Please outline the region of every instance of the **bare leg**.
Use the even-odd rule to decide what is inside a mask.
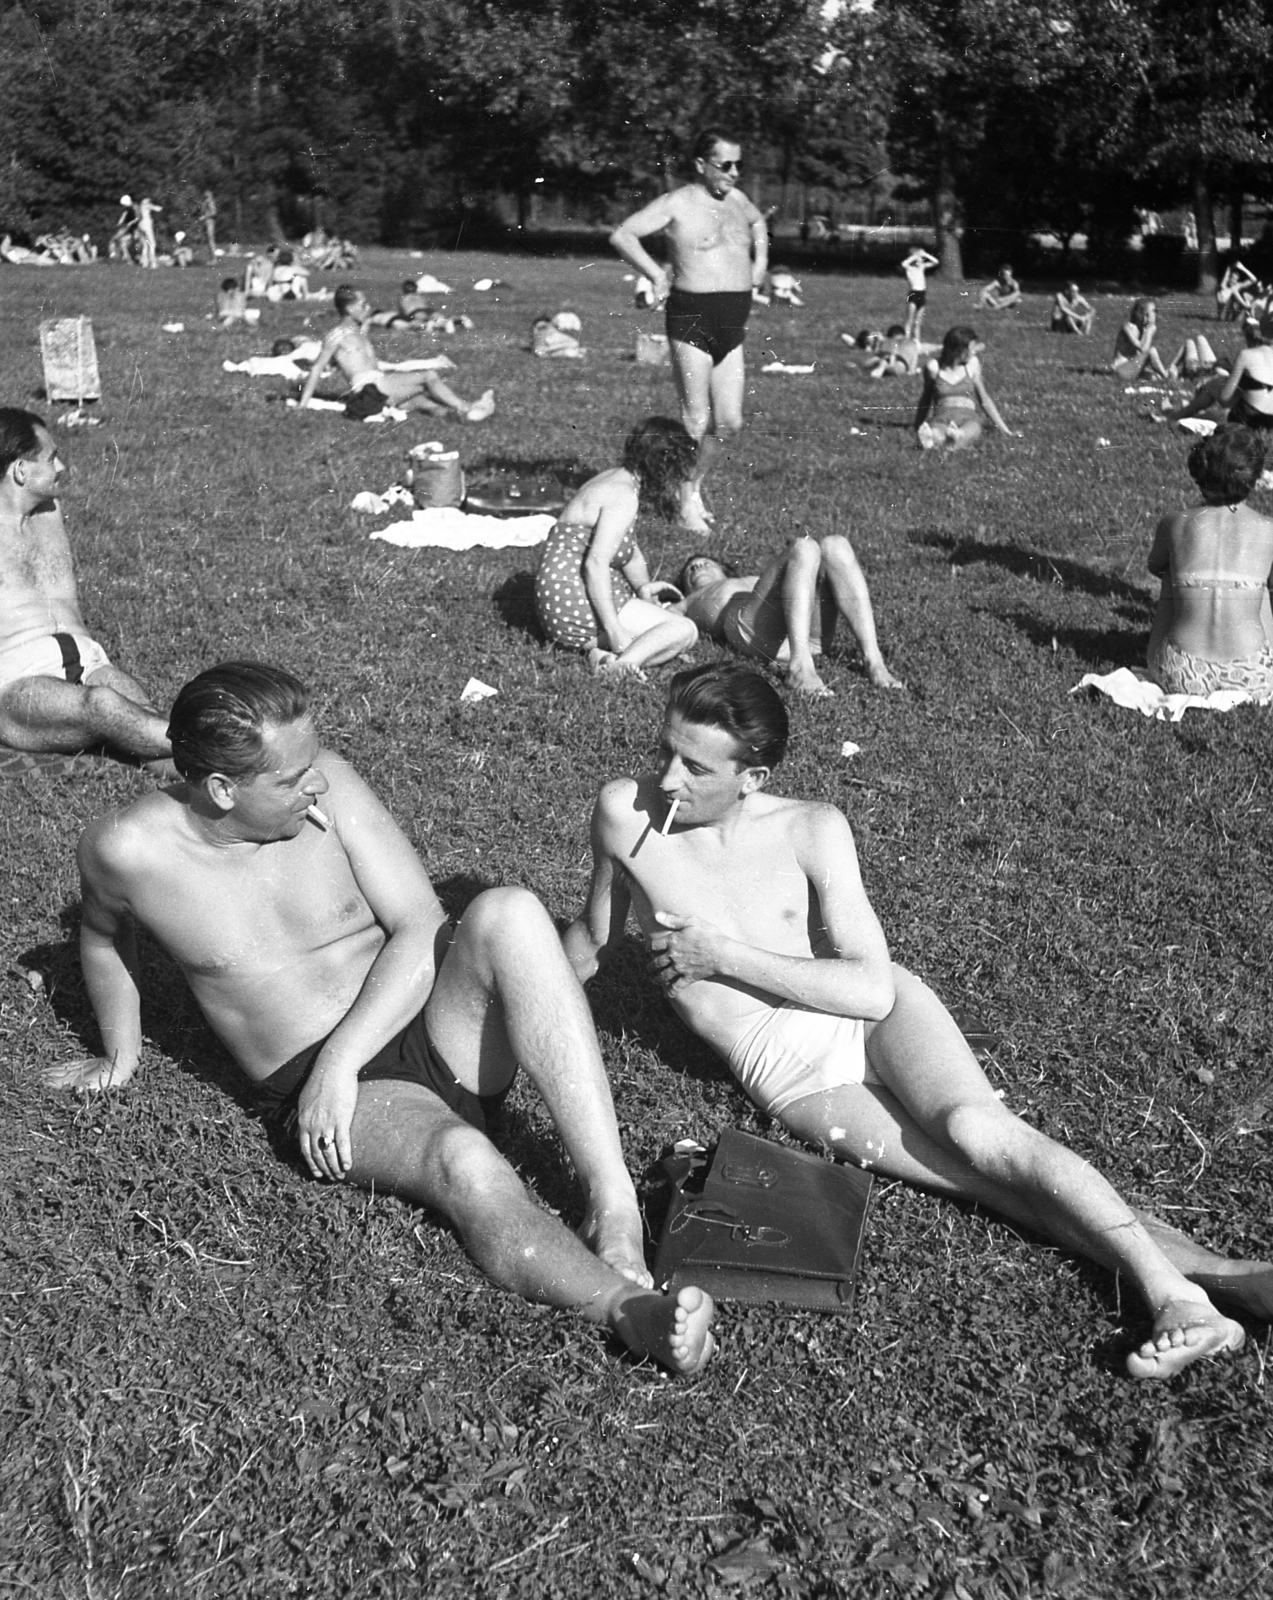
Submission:
[[[710,532],[710,526],[701,495],[702,479],[711,463],[715,440],[708,444],[712,422],[711,385],[713,367],[710,355],[696,346],[677,340],[670,340],[671,359],[683,424],[700,449],[694,475],[681,488],[680,526],[687,531]]]
[[[1167,1377],[1202,1356],[1241,1347],[1242,1327],[1217,1313],[1198,1282],[1202,1277],[1240,1306],[1268,1315],[1273,1289],[1273,1267],[1223,1262],[1155,1220],[1137,1215],[1087,1162],[1014,1117],[997,1099],[945,1007],[916,977],[895,965],[897,1001],[889,1017],[869,1028],[866,1055],[879,1081],[810,1096],[787,1108],[781,1120],[800,1137],[829,1145],[846,1159],[947,1195],[973,1201],[1131,1278],[1149,1306],[1154,1334],[1129,1357],[1128,1368],[1136,1377]]]
[[[493,391],[487,390],[477,402],[465,401],[433,371],[410,373],[388,373],[381,371],[376,384],[392,404],[415,410],[434,412],[441,410],[456,412],[468,421],[480,421],[491,415],[494,409]]]
[[[800,536],[766,565],[741,609],[740,619],[747,631],[751,650],[758,656],[772,662],[779,661],[784,643],[790,641],[789,680],[800,693],[825,696],[831,694],[817,672],[813,661],[811,636],[814,611],[818,596],[818,578],[821,556],[817,543],[807,536]]]
[[[348,1181],[363,1187],[387,1190],[439,1211],[453,1223],[470,1255],[493,1282],[524,1299],[575,1310],[586,1320],[609,1327],[634,1351],[679,1372],[696,1372],[713,1351],[711,1298],[692,1288],[673,1298],[654,1293],[609,1267],[554,1216],[537,1205],[511,1167],[488,1140],[422,1086],[398,1081],[376,1081],[360,1086],[352,1132],[353,1162]]]
[[[507,1086],[519,1062],[540,1091],[578,1175],[585,1199],[584,1236],[610,1268],[646,1288],[652,1281],[644,1263],[643,1232],[632,1181],[623,1159],[611,1096],[586,998],[563,952],[553,923],[533,894],[506,887],[481,894],[465,912],[427,1004],[428,1033],[460,1082],[475,1093],[490,1094]]]
[[[166,736],[167,720],[155,713],[142,687],[117,667],[101,667],[81,686],[46,675],[19,680],[0,692],[0,741],[23,751],[76,752],[101,743],[142,759],[165,758],[172,753]]]
[[[979,417],[972,417],[966,422],[959,423],[953,422],[949,423],[944,430],[945,436],[943,441],[948,447],[956,450],[970,448],[979,442],[985,429]]]
[[[589,652],[589,660],[594,673],[629,673],[642,677],[644,667],[660,665],[692,649],[698,638],[698,631],[693,622],[681,614],[668,611],[652,602],[632,597],[619,609],[619,622],[627,632],[636,634],[632,642],[620,653],[596,649]]]
[[[870,597],[866,581],[849,540],[841,535],[830,535],[820,541],[824,581],[833,593],[838,613],[843,615],[861,650],[870,680],[878,688],[904,688],[904,684],[888,670],[879,647]],[[824,630],[824,647],[831,642]]]

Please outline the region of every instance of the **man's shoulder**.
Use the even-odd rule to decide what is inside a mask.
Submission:
[[[766,829],[785,832],[794,844],[816,848],[825,844],[833,845],[852,835],[847,816],[830,801],[808,800],[775,794],[765,789],[758,798],[764,802],[754,811],[755,823]]]
[[[598,820],[607,824],[616,823],[636,816],[636,806],[641,792],[641,780],[631,776],[621,776],[603,782],[598,791],[594,807],[594,814]]]
[[[162,850],[162,843],[182,803],[178,785],[144,795],[126,805],[99,816],[83,830],[77,852],[81,871],[88,877],[102,876],[118,882],[124,881],[155,859]]]

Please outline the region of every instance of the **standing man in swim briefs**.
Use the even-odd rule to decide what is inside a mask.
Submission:
[[[904,337],[918,342],[927,304],[926,273],[940,266],[939,260],[921,247],[915,247],[901,263],[901,270],[906,277],[908,286],[907,307]]]
[[[0,408],[0,742],[27,752],[76,752],[104,743],[125,754],[151,761],[169,756],[166,723],[136,680],[109,661],[104,649],[88,633],[80,608],[71,551],[57,495],[65,468],[54,439],[39,416],[19,408]]]
[[[655,1293],[644,1264],[641,1220],[588,1007],[545,910],[528,891],[507,887],[479,894],[452,931],[419,858],[390,815],[350,765],[321,747],[304,686],[281,669],[241,661],[212,668],[183,686],[168,727],[181,781],[97,819],[80,838],[82,971],[101,1034],[102,1055],[48,1069],[48,1086],[89,1092],[126,1084],[138,1070],[142,1038],[134,927],[141,924],[181,968],[206,1019],[252,1083],[257,1107],[277,1143],[302,1157],[313,1177],[391,1192],[446,1215],[476,1262],[498,1285],[526,1299],[574,1310],[677,1373],[698,1370],[712,1354],[712,1301],[695,1287],[670,1297]],[[540,1090],[580,1179],[587,1206],[579,1237],[539,1206],[485,1134],[486,1113],[503,1100],[519,1063]]]
[[[360,288],[350,284],[340,284],[334,294],[334,307],[340,320],[325,337],[304,384],[298,403],[301,408],[307,406],[329,364],[334,361],[349,383],[347,401],[367,390],[372,391],[361,416],[374,416],[387,405],[434,413],[452,410],[468,422],[482,422],[494,412],[493,390],[486,390],[477,402],[463,401],[434,371],[408,372],[386,372],[381,369],[367,330],[374,311]]]
[[[621,258],[655,285],[655,305],[665,301],[670,352],[684,426],[699,445],[695,473],[683,489],[680,521],[684,530],[708,532],[711,518],[702,501],[702,483],[726,440],[738,433],[743,425],[744,371],[743,341],[754,290],[763,282],[768,266],[768,236],[764,218],[738,186],[742,147],[728,134],[708,128],[693,146],[694,181],[662,196],[625,220],[609,238]],[[660,232],[665,233],[670,265],[663,267],[646,252],[641,239]]]
[[[849,824],[838,808],[769,794],[767,782],[786,751],[787,720],[781,699],[767,680],[744,668],[709,666],[678,673],[671,682],[655,772],[603,785],[592,816],[593,877],[586,907],[563,937],[581,981],[594,974],[601,951],[621,937],[631,909],[653,954],[654,968],[680,1018],[722,1056],[753,1100],[797,1137],[861,1166],[994,1211],[1013,1222],[1127,1276],[1149,1306],[1153,1332],[1127,1359],[1132,1377],[1165,1379],[1200,1357],[1240,1348],[1244,1329],[1214,1308],[1207,1291],[1262,1320],[1273,1318],[1273,1265],[1218,1257],[1147,1213],[1133,1211],[1087,1162],[1014,1116],[996,1096],[946,1008],[918,978],[894,963],[864,889]]]

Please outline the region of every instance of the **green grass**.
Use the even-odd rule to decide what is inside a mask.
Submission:
[[[1267,1330],[1238,1357],[1152,1389],[1125,1381],[1120,1362],[1144,1322],[1110,1277],[972,1212],[888,1184],[879,1187],[852,1317],[725,1308],[720,1357],[699,1380],[668,1383],[568,1315],[526,1307],[490,1288],[436,1220],[389,1199],[321,1188],[272,1158],[230,1066],[163,957],[146,950],[146,1071],[133,1088],[87,1105],[40,1092],[39,1066],[93,1045],[75,954],[74,840],[85,821],[147,787],[137,773],[108,767],[69,780],[33,775],[0,790],[6,976],[0,976],[5,1143],[0,1593],[45,1596],[682,1596],[753,1592],[832,1597],[1255,1596],[1270,1594]],[[829,665],[835,700],[796,707],[785,789],[844,805],[894,954],[1004,1036],[991,1075],[1020,1113],[1095,1159],[1126,1193],[1227,1252],[1268,1255],[1273,1172],[1266,1119],[1268,714],[1250,709],[1163,726],[1069,691],[1083,673],[1141,659],[1153,597],[1144,561],[1156,517],[1190,501],[1183,439],[1149,423],[1104,367],[1125,296],[1102,298],[1093,341],[1049,337],[1044,298],[995,322],[937,282],[927,331],[970,319],[988,338],[987,383],[1019,439],[946,461],[920,455],[908,432],[913,386],[867,381],[836,336],[899,315],[903,281],[806,274],[807,308],[759,313],[752,328],[749,428],[710,492],[726,551],[748,568],[795,529],[849,531],[868,573],[887,660],[912,686],[906,697],[871,691],[849,650]],[[524,882],[562,919],[578,909],[587,881],[586,821],[596,781],[648,759],[662,686],[598,686],[533,631],[525,553],[406,552],[373,542],[348,501],[395,479],[410,443],[435,436],[461,447],[470,476],[515,468],[569,483],[613,460],[631,423],[674,406],[668,374],[627,361],[640,322],[615,262],[471,256],[428,261],[450,283],[506,277],[495,295],[459,294],[478,328],[444,343],[464,394],[494,385],[501,407],[487,427],[367,427],[284,409],[272,383],[223,374],[219,364],[300,329],[302,308],[268,309],[258,335],[212,332],[213,272],[3,271],[5,403],[33,403],[40,316],[91,313],[105,382],[101,428],[69,434],[66,507],[89,625],[164,700],[204,664],[239,653],[279,660],[317,686],[325,731],[383,793],[456,913],[483,884]],[[765,1123],[661,1003],[634,947],[596,985],[593,997],[628,1159],[656,1227],[663,1196],[649,1169],[670,1139]],[[579,1199],[539,1104],[519,1088],[502,1141],[537,1192],[573,1222]],[[525,351],[533,315],[563,306],[583,316],[587,362],[536,362]],[[641,525],[651,563],[670,575],[686,548],[667,525]],[[371,254],[361,279],[388,304],[409,261]],[[1163,305],[1163,347],[1200,323],[1201,307],[1184,297]],[[760,376],[769,354],[818,367],[807,379]],[[386,356],[436,347],[416,334],[381,335]],[[501,691],[477,707],[457,699],[470,674]]]

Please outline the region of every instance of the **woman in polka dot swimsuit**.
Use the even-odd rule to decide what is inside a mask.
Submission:
[[[681,601],[680,592],[671,584],[651,581],[646,559],[632,534],[642,496],[666,516],[677,513],[680,487],[692,473],[696,459],[696,444],[680,423],[656,416],[639,425],[626,439],[622,466],[607,468],[587,481],[566,505],[546,544],[536,581],[536,608],[543,631],[557,644],[586,652],[593,672],[642,675],[642,668],[666,662],[692,648],[698,631],[687,618],[664,609],[659,600]]]

